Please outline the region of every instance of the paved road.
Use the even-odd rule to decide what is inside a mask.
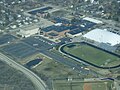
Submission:
[[[0,53],[0,60],[4,61],[5,62],[11,66],[12,67],[23,72],[28,78],[32,81],[36,88],[36,90],[48,90],[46,84],[34,73],[28,69],[21,65],[17,63],[13,60],[4,55],[5,54]]]

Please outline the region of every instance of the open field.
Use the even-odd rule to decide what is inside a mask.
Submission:
[[[37,56],[43,59],[42,63],[38,65],[38,66],[33,68],[33,70],[39,74],[42,74],[46,77],[53,78],[51,79],[58,78],[64,78],[70,76],[80,77],[77,75],[80,74],[76,72],[71,68],[70,68],[67,66],[57,62],[52,59],[41,54],[42,55],[39,55]]]
[[[81,78],[86,77],[81,74],[82,73],[77,72],[71,68],[61,63],[57,62],[50,58],[42,54],[37,56],[38,57],[39,57],[43,59],[42,62],[35,67],[32,68],[32,69],[35,73],[41,77],[41,79],[45,81],[49,87],[50,88],[52,88],[51,81],[52,83],[52,80],[57,78],[62,79],[66,79],[70,76],[74,78]]]
[[[106,81],[96,81],[92,82],[91,80],[91,82],[77,81],[72,81],[58,80],[54,80],[53,82],[54,90],[111,90],[111,86],[113,83],[114,82]]]
[[[75,57],[77,57],[77,59],[81,59],[85,61],[93,64],[99,66],[104,66],[102,67],[106,66],[105,67],[111,66],[109,67],[120,65],[120,58],[117,56],[111,54],[107,52],[97,48],[84,43],[77,43],[75,44],[68,44],[64,46],[63,50],[69,55]]]

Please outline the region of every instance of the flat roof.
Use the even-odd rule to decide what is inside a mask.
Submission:
[[[56,23],[61,23],[66,24],[70,24],[70,21],[64,18],[58,17],[53,17],[52,20]]]
[[[99,29],[95,29],[91,31],[84,35],[83,37],[85,37],[92,40],[102,43],[107,43],[111,45],[112,46],[113,46],[120,43],[120,35],[110,32],[106,30]]]
[[[31,24],[20,28],[20,30],[27,30],[25,31],[30,30],[35,29],[40,27],[34,24]]]
[[[51,36],[58,36],[58,34],[52,32],[48,34]]]
[[[59,26],[53,25],[48,27],[47,27],[43,29],[42,30],[46,32],[52,31],[52,30],[57,32],[61,32],[69,29],[69,27],[64,25]]]
[[[81,27],[82,28],[77,28],[68,32],[69,33],[73,35],[80,33],[86,30],[85,28]]]
[[[52,9],[52,7],[48,6],[49,7],[45,7],[34,10],[27,12],[30,14],[36,15],[36,13],[44,13],[44,11],[46,11],[50,9]]]
[[[97,24],[95,23],[87,20],[81,19],[77,20],[76,22],[72,22],[73,25],[79,25],[86,28],[86,29],[91,28],[95,25]]]
[[[89,20],[87,21],[93,22],[97,24],[104,23],[101,21],[93,18],[87,17],[86,17],[82,19],[87,20]]]
[[[53,31],[60,32],[67,30],[71,30],[68,32],[73,35],[77,34],[83,31],[87,30],[91,28],[95,25],[96,25],[96,23],[81,19],[80,18],[77,22],[73,23],[75,22],[72,23],[70,21],[63,18],[55,17],[54,16],[53,21],[55,20],[55,25],[49,26],[45,28],[41,29],[45,32],[49,32],[53,30]],[[72,25],[67,25],[65,24],[70,24],[71,23],[71,24]]]

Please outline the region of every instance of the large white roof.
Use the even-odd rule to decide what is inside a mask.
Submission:
[[[85,37],[92,40],[102,43],[108,43],[112,45],[110,46],[113,46],[120,43],[120,35],[110,32],[106,30],[99,29],[95,29],[91,31],[84,35],[83,37]]]
[[[93,22],[97,24],[102,24],[103,22],[99,20],[93,18],[87,17],[86,17],[82,19],[87,20],[89,20],[87,21]]]

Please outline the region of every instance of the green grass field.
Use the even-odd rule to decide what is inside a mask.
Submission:
[[[105,66],[109,66],[110,65],[111,67],[111,64],[114,66],[118,65],[120,62],[120,58],[116,56],[101,50],[94,47],[90,46],[86,44],[80,43],[81,44],[76,44],[76,45],[70,48],[67,46],[64,47],[64,51],[66,51],[68,53],[73,55],[77,57],[85,60],[89,62],[98,66],[102,66],[101,65]],[[114,63],[115,62],[117,63]],[[112,64],[113,63],[115,64]]]
[[[76,81],[73,82],[60,80],[56,80],[54,81],[53,82],[54,90],[109,90],[111,88],[111,84],[112,84],[114,83],[109,81],[105,81],[97,82],[99,81],[94,82],[90,81],[92,82],[86,82],[82,81],[84,82],[79,81],[78,83],[78,81],[74,82]]]

